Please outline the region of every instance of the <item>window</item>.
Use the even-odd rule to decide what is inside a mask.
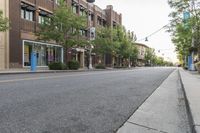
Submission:
[[[100,25],[101,25],[101,18],[99,16],[97,19],[97,24]]]
[[[74,5],[72,5],[72,9],[73,13],[79,14],[78,13],[78,6]]]
[[[114,20],[113,22],[113,27],[116,27],[117,25],[117,24]]]
[[[87,14],[84,8],[81,6],[80,9],[80,15],[82,16],[86,16]]]
[[[83,36],[87,37],[87,31],[85,30],[79,30],[81,36]]]
[[[45,17],[39,14],[39,23],[42,24],[44,23]]]
[[[84,14],[84,10],[82,8],[80,11],[80,15],[83,16]]]
[[[24,3],[21,3],[21,18],[24,19],[31,21],[34,21],[34,16],[35,8],[32,6],[28,5]]]
[[[49,15],[50,17],[50,13],[46,12],[47,11],[40,10],[39,15],[39,22],[37,23],[43,24],[45,20],[46,19],[50,19]]]
[[[63,48],[60,46],[50,44],[42,43],[38,42],[24,41],[23,47],[24,45],[24,51],[23,56],[24,66],[30,66],[31,64],[31,54],[33,51],[36,52],[37,58],[37,66],[47,66],[52,62],[62,62],[63,60]]]
[[[24,9],[21,9],[21,18],[25,18],[25,13]]]
[[[21,9],[21,18],[31,21],[34,21],[34,12],[29,10],[23,9]]]
[[[103,26],[106,27],[106,22],[107,21],[103,20]]]
[[[89,21],[93,21],[94,19],[94,15],[93,14],[89,14]]]

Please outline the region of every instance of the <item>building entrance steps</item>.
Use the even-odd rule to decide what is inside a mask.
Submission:
[[[190,133],[190,128],[187,114],[186,107],[183,90],[181,84],[180,77],[178,73],[178,72],[177,68],[160,86],[160,87],[155,90],[152,94],[134,113],[124,124],[117,132],[118,133]]]

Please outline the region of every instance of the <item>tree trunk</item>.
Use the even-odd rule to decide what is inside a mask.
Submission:
[[[105,67],[106,65],[106,54],[103,54],[103,60]]]

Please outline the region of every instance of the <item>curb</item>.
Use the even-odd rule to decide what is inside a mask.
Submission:
[[[38,71],[34,72],[30,71],[25,71],[19,72],[21,71],[17,72],[18,71],[14,72],[6,72],[0,73],[0,75],[5,75],[20,74],[32,74],[47,73],[60,73],[75,72],[85,72],[89,71],[87,72],[92,71],[107,71],[105,70],[50,70],[48,71]]]
[[[139,104],[137,108],[131,113],[119,127],[115,130],[114,129],[114,133],[117,133],[118,130],[124,126],[124,125],[129,119],[140,107],[140,105],[141,107],[143,103],[144,104],[148,99],[148,98],[152,96],[153,94],[163,83],[174,71],[177,71],[175,70],[177,69],[173,70],[166,76],[166,78],[161,81],[160,85],[156,88],[154,88],[156,89],[152,91],[149,95],[149,96],[146,97],[141,103],[142,104]]]
[[[182,87],[185,100],[186,108],[189,122],[190,130],[191,128],[191,133],[197,133],[196,129],[195,128],[195,124],[191,110],[189,103],[188,96],[187,98],[186,92],[183,81],[182,80],[181,74],[180,73],[180,69],[178,69],[179,77],[180,75],[181,87]]]
[[[188,71],[182,69],[178,69],[180,70],[180,74],[182,79],[182,82],[186,97],[188,104],[189,112],[189,116],[191,120],[191,132],[194,133],[200,133],[200,101],[200,88],[199,90],[200,82],[200,78],[198,73],[198,75],[194,75],[194,74]]]

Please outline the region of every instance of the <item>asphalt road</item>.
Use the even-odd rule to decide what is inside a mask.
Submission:
[[[174,69],[172,68],[148,68],[144,69],[122,70],[115,71],[79,72],[72,73],[38,74],[10,75],[0,75],[0,133],[110,133],[115,132],[142,103],[168,76]]]

